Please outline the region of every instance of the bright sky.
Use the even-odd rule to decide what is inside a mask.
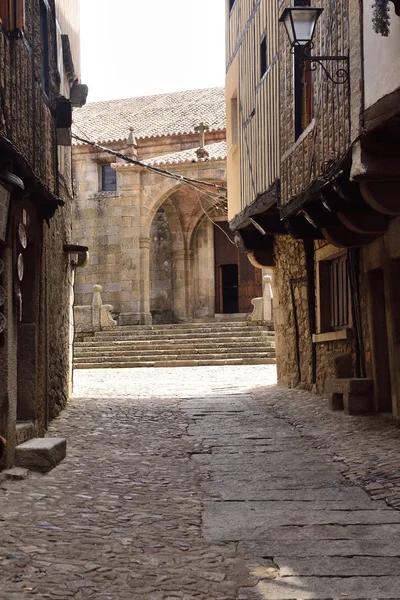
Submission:
[[[219,86],[224,86],[225,58],[225,0],[81,0],[81,30],[82,82],[89,86],[89,102]]]

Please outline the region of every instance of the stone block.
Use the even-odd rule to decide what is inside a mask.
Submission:
[[[329,407],[333,410],[344,410],[345,414],[353,415],[373,412],[373,400],[372,396],[373,386],[373,380],[366,378],[345,378],[343,379],[331,379],[326,381],[325,391],[330,394]]]
[[[33,470],[45,472],[57,466],[66,456],[66,438],[34,438],[16,447],[15,458],[15,462],[17,466],[27,468]]]
[[[25,468],[18,467],[14,467],[14,468],[9,469],[2,472],[2,476],[3,475],[5,479],[18,481],[16,480],[22,480],[27,478],[29,474],[29,470]]]
[[[345,378],[341,379],[330,379],[326,381],[326,392],[334,394],[345,394],[360,395],[364,394],[371,389],[373,384],[373,380],[368,378]]]
[[[359,395],[351,394],[343,395],[343,405],[344,413],[348,415],[353,415],[369,413],[373,412],[373,404],[372,395],[369,391],[365,394],[357,394]]]

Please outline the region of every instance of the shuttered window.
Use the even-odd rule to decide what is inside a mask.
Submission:
[[[318,261],[319,288],[320,333],[344,329],[350,326],[350,294],[347,261],[347,255],[345,254],[331,260]]]
[[[0,21],[2,25],[6,31],[22,30],[25,26],[25,0],[0,0]]]
[[[331,330],[344,328],[349,322],[349,299],[348,284],[347,261],[347,256],[343,256],[330,262],[330,291],[331,297],[330,301],[331,315]]]
[[[1,23],[5,30],[10,31],[11,20],[10,9],[10,1],[8,0],[0,0],[0,19]]]
[[[116,191],[117,187],[116,171],[109,165],[102,165],[101,182],[101,187],[102,191]]]
[[[266,33],[264,33],[260,43],[260,78],[262,79],[265,74],[266,74],[267,70],[268,63],[267,56],[267,40]]]
[[[49,56],[49,43],[48,20],[48,10],[46,5],[43,0],[40,0],[40,29],[41,51],[41,86],[43,91],[48,95],[50,91]]]

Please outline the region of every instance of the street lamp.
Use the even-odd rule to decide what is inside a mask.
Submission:
[[[318,19],[323,11],[323,8],[301,7],[294,7],[292,8],[286,8],[279,19],[284,25],[292,48],[299,46],[304,46],[312,42],[316,26]]]
[[[312,56],[311,51],[314,46],[313,41],[317,22],[324,9],[311,7],[298,7],[286,8],[283,12],[279,20],[284,24],[290,43],[292,53],[294,53],[297,47],[301,49],[301,58],[304,63],[318,63],[321,67],[330,81],[337,85],[345,83],[349,81],[349,56]],[[340,68],[332,75],[325,66],[324,62],[340,61],[345,63],[347,68]],[[311,65],[310,70],[316,70]]]

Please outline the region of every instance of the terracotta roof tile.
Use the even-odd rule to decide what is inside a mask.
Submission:
[[[193,133],[196,126],[202,121],[209,126],[211,131],[224,130],[226,122],[225,117],[225,88],[211,88],[150,96],[90,103],[79,109],[73,110],[74,133],[82,137],[87,137],[92,141],[99,143],[113,142],[127,139],[129,132],[129,128],[133,127],[135,137],[139,139]]]
[[[227,153],[226,141],[222,141],[206,145],[205,148],[210,155],[204,159],[198,157],[196,153],[196,149],[190,149],[162,156],[155,157],[142,161],[150,166],[159,166],[177,164],[199,162],[204,162],[212,160],[222,160],[226,159]]]

